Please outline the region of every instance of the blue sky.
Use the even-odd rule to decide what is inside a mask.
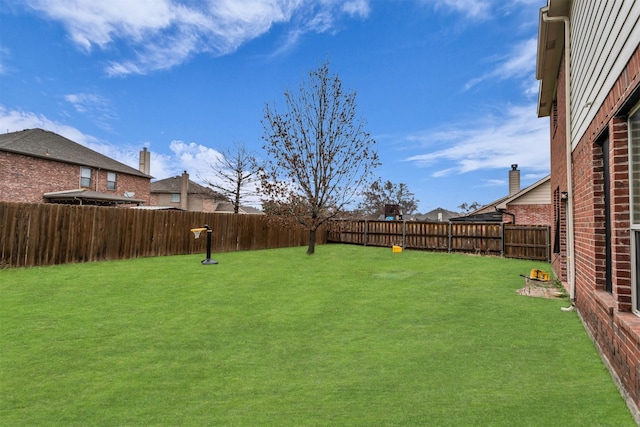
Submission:
[[[545,0],[243,0],[0,0],[0,131],[5,132],[38,127],[51,130],[136,168],[140,149],[147,147],[152,153],[151,173],[157,180],[188,171],[193,180],[210,177],[210,165],[219,157],[219,151],[242,142],[262,157],[264,104],[284,106],[283,91],[298,88],[309,71],[328,59],[332,73],[338,74],[344,87],[357,92],[358,111],[378,145],[382,166],[376,171],[383,180],[406,183],[419,201],[420,213],[440,207],[456,211],[462,202],[488,203],[507,194],[509,165],[518,163],[524,187],[549,174],[548,119],[536,118],[538,85],[535,76],[536,40],[539,8],[546,5]]]

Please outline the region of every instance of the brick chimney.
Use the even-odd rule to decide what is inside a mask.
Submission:
[[[150,153],[145,146],[141,152],[140,150],[139,161],[139,170],[143,173],[147,175],[150,175]]]
[[[180,208],[184,210],[188,210],[188,194],[189,178],[189,174],[185,171],[184,171],[181,178],[181,187],[180,204]]]
[[[509,196],[512,196],[520,191],[520,171],[516,168],[518,168],[518,164],[512,164],[509,173]]]

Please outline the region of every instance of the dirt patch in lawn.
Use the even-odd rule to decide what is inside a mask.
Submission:
[[[517,290],[517,294],[531,297],[535,297],[553,299],[558,299],[565,298],[566,294],[563,289],[558,287],[553,281],[539,281],[526,278],[524,287]]]

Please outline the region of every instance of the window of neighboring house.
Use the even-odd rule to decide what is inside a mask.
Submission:
[[[107,190],[116,190],[116,173],[114,172],[108,172],[107,175]]]
[[[179,203],[180,201],[180,193],[174,193],[172,194],[171,195],[171,202],[174,203]]]
[[[632,285],[633,309],[635,313],[640,314],[640,108],[638,107],[629,115],[628,124],[629,152],[630,207],[631,213],[631,222],[630,220],[631,234],[632,266]]]
[[[83,188],[91,188],[92,172],[91,168],[83,167],[81,169],[81,175],[80,186]]]

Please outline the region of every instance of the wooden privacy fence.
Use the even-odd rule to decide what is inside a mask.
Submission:
[[[388,246],[397,245],[405,248],[436,251],[462,252],[504,256],[510,258],[550,261],[550,226],[531,226],[504,224],[397,221],[337,220],[331,222],[327,238],[327,242],[335,242],[377,246]]]
[[[0,267],[14,267],[61,264],[65,263],[198,253],[206,253],[206,236],[204,232],[197,240],[189,229],[209,225],[213,231],[212,238],[212,252],[222,252],[300,246],[308,244],[308,232],[300,227],[284,228],[269,223],[264,215],[243,215],[157,210],[120,209],[90,206],[74,206],[54,204],[29,204],[0,202]],[[325,243],[325,233],[317,233],[317,244]]]

